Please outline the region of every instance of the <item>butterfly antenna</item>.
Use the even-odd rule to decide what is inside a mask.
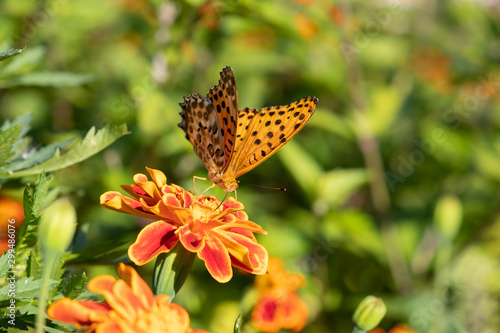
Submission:
[[[220,203],[214,210],[215,211],[219,209],[227,198],[228,198],[229,192],[226,192],[226,194],[224,198]]]
[[[277,190],[285,192],[286,190],[286,188],[271,187],[259,185],[249,183],[241,182],[238,179],[237,182],[243,184],[266,189]]]

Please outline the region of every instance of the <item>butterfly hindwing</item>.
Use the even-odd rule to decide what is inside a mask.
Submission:
[[[187,138],[193,146],[195,152],[209,171],[213,172],[222,169],[226,163],[226,159],[224,153],[224,148],[222,135],[217,115],[211,100],[208,98],[198,94],[193,94],[184,98],[184,102],[180,104],[182,110],[180,114],[182,119],[178,126],[184,130]]]
[[[225,170],[235,175],[236,178],[246,173],[254,168],[271,156],[298,133],[302,129],[313,114],[317,105],[317,98],[313,97],[309,97],[297,101],[288,105],[282,106],[266,107],[259,111],[247,108],[239,110],[237,124],[236,139],[233,154],[229,163]]]
[[[227,66],[221,71],[219,83],[211,89],[208,94],[208,98],[212,101],[213,106],[216,111],[218,120],[221,130],[221,134],[223,138],[224,151],[226,162],[228,162],[232,154],[234,143],[234,138],[236,134],[236,125],[238,109],[238,99],[234,74],[231,67]]]

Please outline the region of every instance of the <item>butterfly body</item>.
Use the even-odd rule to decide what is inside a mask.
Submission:
[[[179,125],[184,131],[194,150],[209,172],[209,179],[216,185],[228,192],[233,192],[238,186],[236,179],[254,168],[272,155],[302,129],[314,112],[317,104],[317,98],[313,97],[304,98],[288,105],[282,106],[267,107],[260,110],[245,108],[238,110],[238,100],[234,74],[231,68],[228,66],[222,70],[219,83],[211,89],[206,97],[199,94],[190,94],[180,105],[182,110],[180,114],[182,119]]]

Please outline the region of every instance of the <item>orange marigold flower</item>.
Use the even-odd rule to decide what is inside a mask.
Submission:
[[[378,327],[373,329],[369,331],[367,332],[369,333],[386,333],[384,329]]]
[[[404,324],[398,324],[392,328],[388,333],[418,333],[418,332],[412,329],[408,325]]]
[[[14,239],[9,237],[9,235],[16,235],[20,226],[24,220],[24,216],[23,205],[21,201],[18,201],[2,195],[0,195],[0,256],[2,256],[4,252],[9,250],[9,239]],[[10,244],[14,244],[12,240]]]
[[[298,274],[294,274],[285,270],[283,262],[277,258],[269,258],[268,274],[256,277],[255,286],[260,293],[257,303],[252,311],[251,318],[253,324],[259,331],[266,332],[277,332],[281,329],[287,329],[297,332],[303,329],[307,322],[308,318],[308,309],[306,305],[300,298],[296,292],[305,282],[304,276]]]
[[[128,254],[132,261],[138,265],[144,265],[162,253],[169,252],[179,242],[189,251],[197,253],[198,257],[203,260],[210,274],[220,283],[229,282],[233,274],[231,265],[254,274],[265,274],[267,268],[268,256],[266,249],[257,242],[254,233],[267,234],[260,226],[248,220],[248,215],[242,210],[245,206],[231,197],[222,204],[214,197],[196,197],[190,192],[186,191],[181,187],[173,184],[167,185],[165,176],[162,171],[146,168],[153,181],[148,180],[145,174],[135,174],[134,179],[135,185],[125,185],[121,187],[135,198],[128,198],[115,191],[103,193],[100,199],[101,204],[110,209],[158,220],[144,227],[139,234],[136,241],[129,247]]]
[[[88,285],[88,290],[104,295],[105,301],[101,303],[89,300],[72,300],[68,298],[62,298],[51,304],[47,311],[49,318],[70,324],[78,328],[87,327],[86,332],[126,333],[130,332],[139,333],[148,333],[152,332],[163,333],[208,333],[207,331],[198,329],[194,330],[190,328],[189,316],[186,310],[180,306],[169,302],[169,297],[164,295],[154,296],[150,288],[132,267],[120,263],[117,271],[121,279],[117,280],[112,276],[107,275],[99,276],[91,280]]]
[[[319,29],[317,25],[311,18],[304,14],[300,12],[294,15],[294,23],[298,31],[302,38],[306,40],[310,40],[318,33]]]

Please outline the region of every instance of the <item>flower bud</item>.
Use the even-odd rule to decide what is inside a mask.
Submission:
[[[372,329],[376,327],[384,317],[386,313],[386,307],[381,298],[379,298],[372,296],[366,296],[363,300],[358,306],[353,316],[353,320],[356,325],[359,329],[367,331]]]
[[[441,198],[438,202],[436,206],[434,214],[434,218],[435,224],[440,231],[443,236],[452,241],[456,236],[460,228],[462,219],[463,211],[461,202],[456,196],[448,195]]]
[[[46,208],[42,215],[39,226],[39,241],[43,252],[62,253],[69,247],[75,233],[77,216],[76,218],[76,212],[70,201],[66,198],[62,198],[55,201]]]

